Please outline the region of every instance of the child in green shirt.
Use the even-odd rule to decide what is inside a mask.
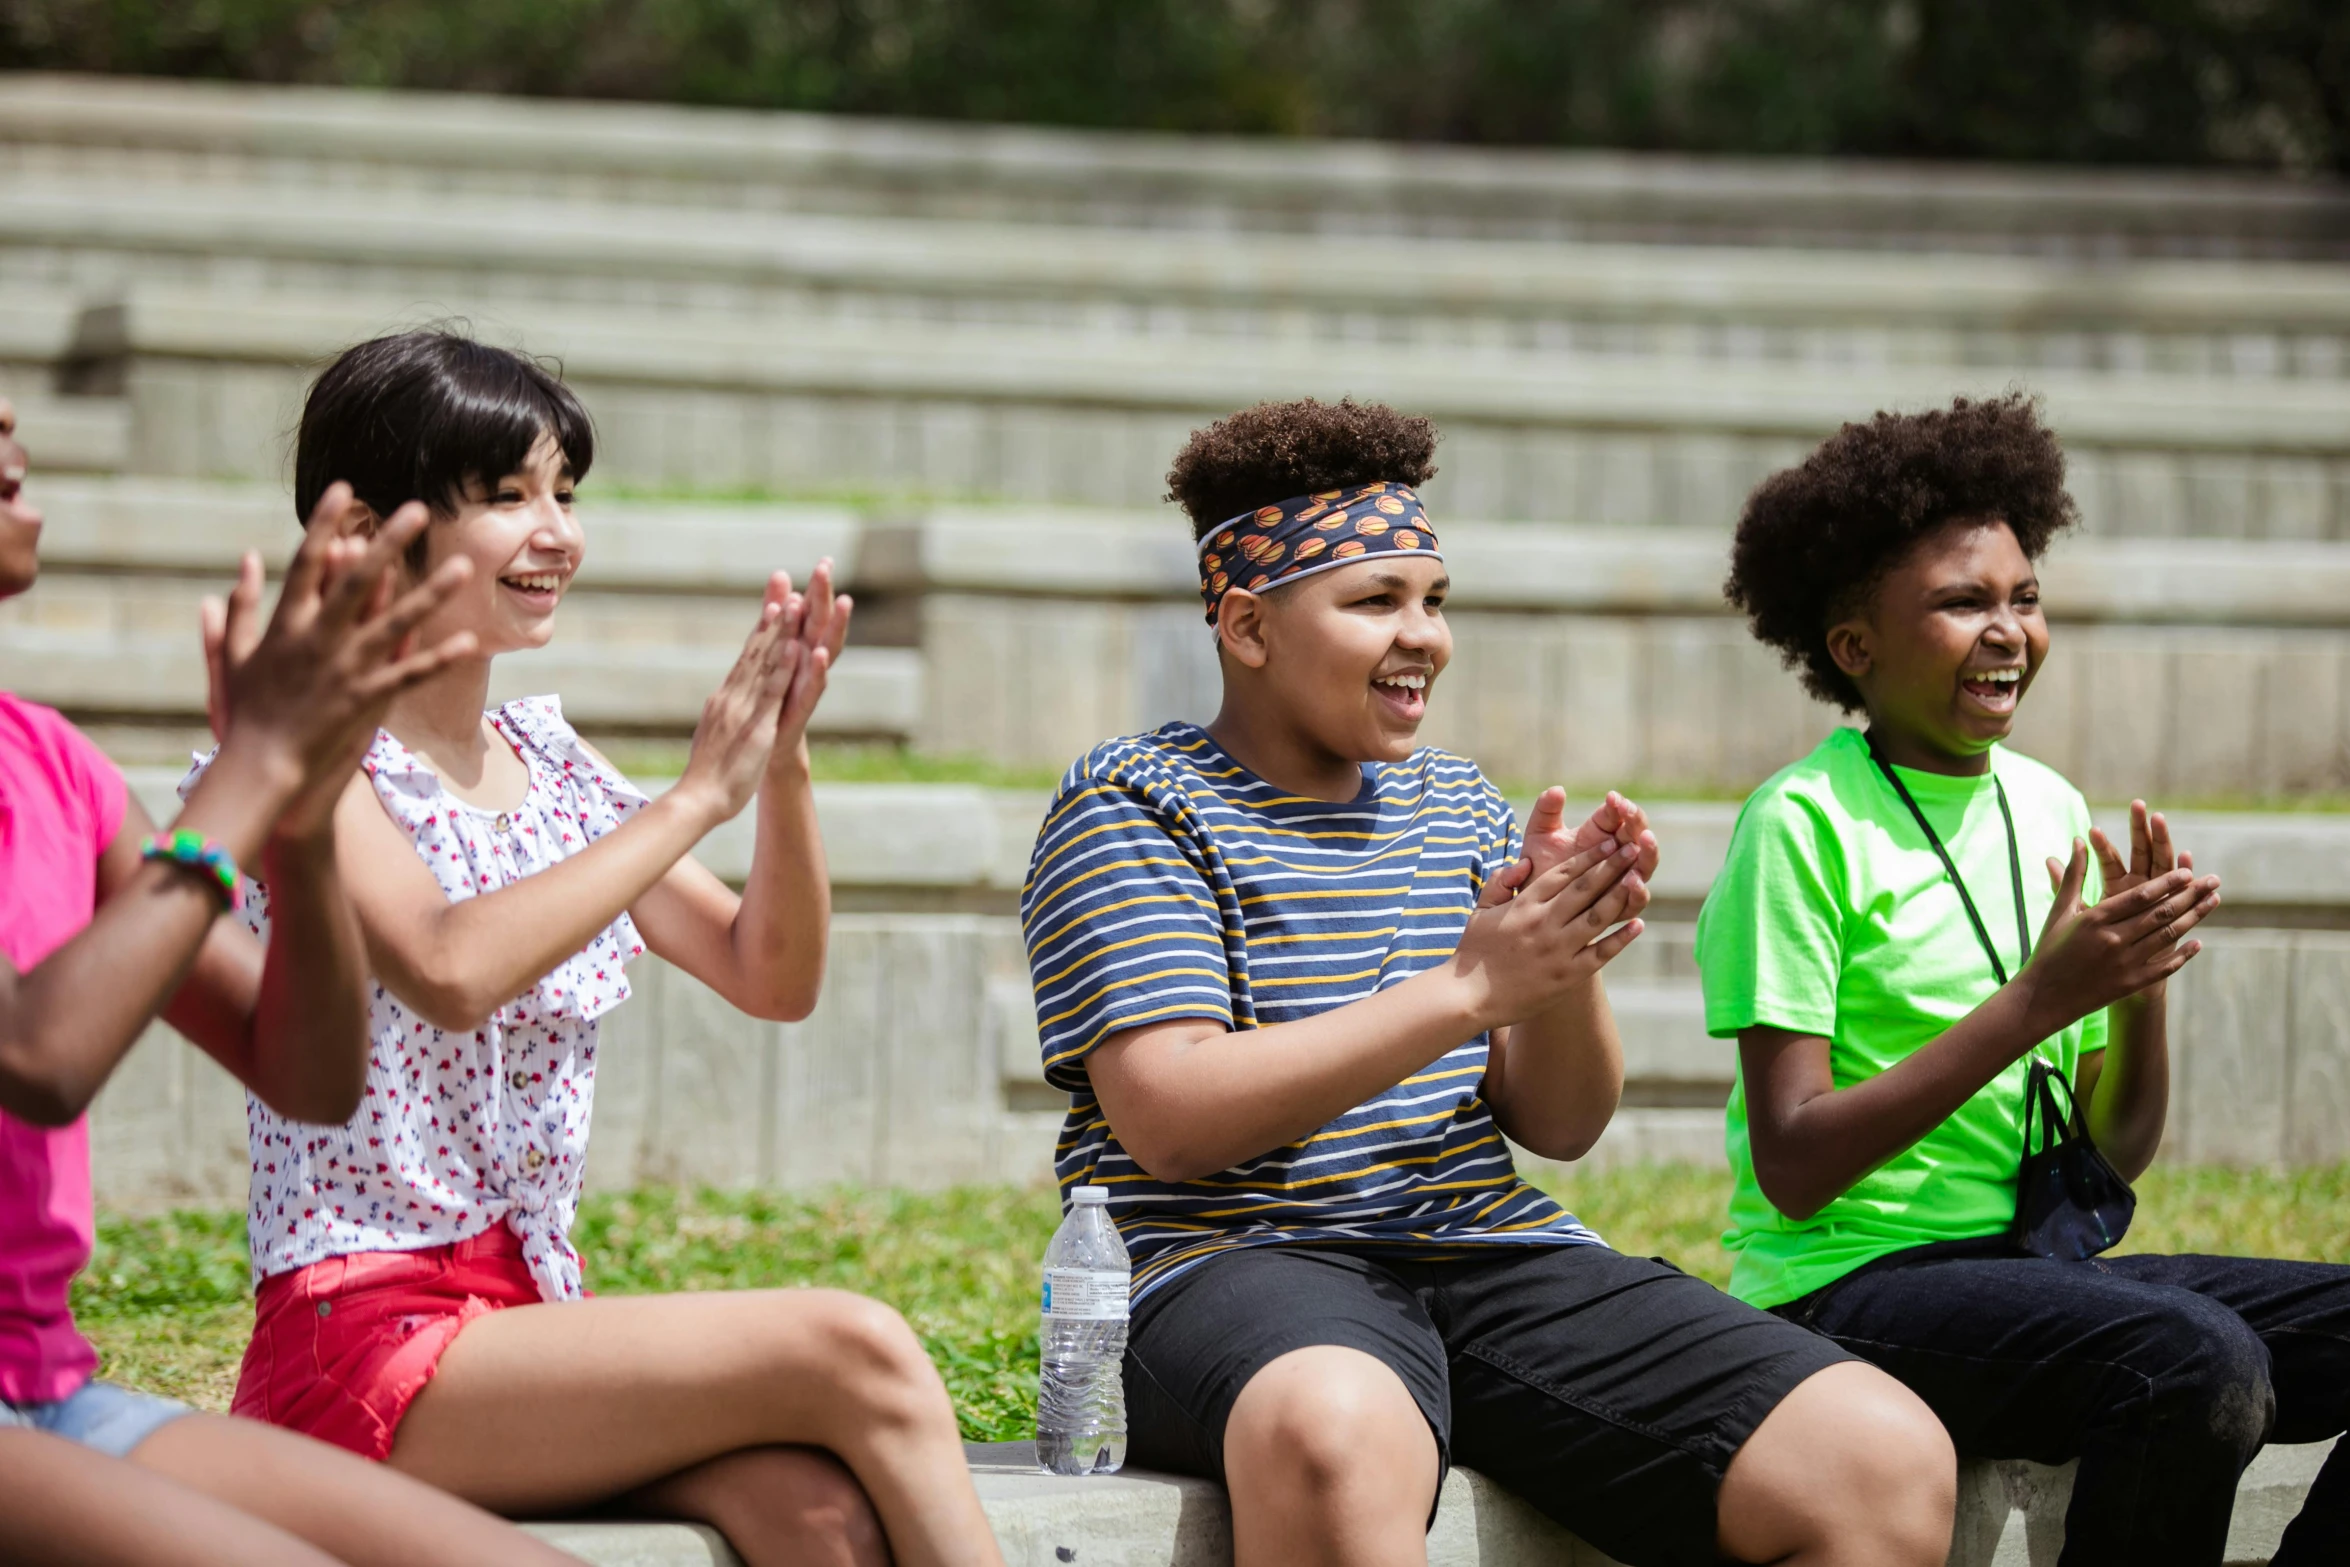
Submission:
[[[2052,536],[2075,521],[2060,449],[2028,400],[2015,396],[1847,426],[1804,462],[1758,487],[1739,526],[1728,593],[1816,696],[1864,716],[1866,730],[1841,729],[1747,800],[1696,934],[1710,1033],[1740,1041],[1740,1076],[1728,1110],[1734,1294],[1823,1333],[1907,1382],[1942,1417],[1962,1455],[2079,1462],[2062,1563],[2218,1564],[2241,1470],[2265,1441],[2322,1441],[2350,1426],[2350,1268],[2225,1257],[2046,1257],[2014,1240],[2027,1082],[2037,1059],[2075,1084],[2086,1138],[2125,1177],[2148,1167],[2163,1134],[2168,1078],[2164,982],[2200,950],[2188,933],[2219,904],[2217,878],[2198,877],[2161,816],[2134,802],[2128,855],[2090,825],[2085,801],[2058,773],[2002,745],[2051,645],[2034,565]],[[2350,1457],[2330,1459],[2275,1562],[2350,1561]]]

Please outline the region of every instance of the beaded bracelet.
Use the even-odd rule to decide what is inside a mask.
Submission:
[[[190,829],[174,829],[168,833],[145,837],[139,846],[142,860],[163,861],[186,867],[201,873],[220,893],[227,908],[234,913],[242,902],[238,889],[239,872],[233,857],[223,848],[202,834]]]

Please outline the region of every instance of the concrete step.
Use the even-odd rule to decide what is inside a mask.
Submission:
[[[1025,506],[881,508],[673,503],[597,498],[589,490],[587,563],[552,649],[499,667],[522,688],[565,690],[587,723],[682,734],[738,643],[746,604],[776,565],[802,579],[819,556],[833,556],[864,605],[853,653],[819,719],[831,732],[905,735],[927,750],[1054,770],[1105,736],[1215,712],[1219,677],[1198,613],[1188,533],[1170,513]],[[1719,529],[1462,522],[1443,525],[1454,582],[1455,659],[1431,711],[1427,739],[1474,756],[1496,777],[1669,791],[1746,789],[1810,746],[1831,722],[1719,599],[1726,544]],[[2047,601],[2061,639],[2019,722],[2019,744],[2102,797],[2261,797],[2350,788],[2350,544],[2081,536],[2059,542],[2045,566]],[[276,485],[41,475],[36,492],[48,512],[43,590],[0,609],[0,633],[54,698],[89,714],[193,715],[200,690],[185,640],[197,597],[217,591],[244,549],[283,561],[296,540],[289,506]]]
[[[19,74],[0,77],[0,155],[16,173],[332,191],[363,182],[389,192],[656,201],[770,211],[821,211],[1088,223],[1128,230],[1276,231],[1387,238],[1400,233],[2105,255],[2350,256],[2350,198],[2329,181],[2221,174],[2185,175],[1531,151],[1084,132],[646,106]]]
[[[116,397],[60,397],[32,387],[12,385],[9,377],[0,376],[0,393],[13,403],[29,456],[40,474],[106,474],[131,466],[131,407],[126,400]]]
[[[1231,1561],[1230,1518],[1223,1488],[1210,1482],[1132,1469],[1107,1477],[1065,1478],[1036,1473],[1032,1443],[967,1444],[976,1487],[1009,1567],[1221,1567]],[[1960,1505],[1948,1567],[2045,1567],[2062,1546],[2063,1511],[2070,1498],[2071,1470],[2008,1460],[1962,1465]],[[1429,1567],[1614,1567],[1614,1560],[1584,1544],[1499,1486],[1470,1470],[1449,1473],[1426,1543]],[[527,1526],[535,1533],[597,1567],[737,1567],[739,1560],[713,1531],[696,1526],[632,1523],[546,1523]],[[2269,1448],[2256,1459],[2241,1482],[2226,1555],[2231,1567],[2257,1567],[2268,1562],[2332,1444]]]
[[[1186,522],[1170,508],[1121,509],[943,503],[876,506],[668,501],[598,494],[592,482],[578,509],[590,541],[578,589],[723,594],[757,591],[778,565],[803,579],[818,557],[834,559],[843,587],[868,595],[973,594],[1196,603],[1197,568]],[[2133,538],[2078,534],[2059,539],[2040,572],[2049,615],[2057,622],[2350,629],[2350,542]],[[1729,545],[1725,529],[1440,518],[1457,609],[1609,615],[1729,615],[1720,590]],[[248,549],[275,569],[299,541],[290,499],[277,483],[47,473],[46,457],[35,455],[35,482],[47,520],[41,552],[48,571],[230,573]],[[27,440],[37,440],[55,404],[37,401],[21,420]]]
[[[438,194],[421,201],[376,189],[292,191],[262,179],[234,186],[0,177],[0,276],[10,287],[67,287],[93,303],[140,284],[367,295],[402,287],[420,301],[509,306],[559,298],[575,306],[695,308],[765,322],[1032,327],[1144,338],[1197,337],[1451,351],[1470,345],[1561,357],[1673,354],[1690,359],[1814,364],[1964,364],[2027,372],[2092,370],[2253,377],[2350,375],[2350,298],[2340,266],[1758,250],[1399,237],[1377,246],[1299,246],[1288,237],[1170,232],[1138,245],[1131,234],[1097,226],[704,210],[691,215],[639,205]]]
[[[1044,1179],[1067,1099],[1042,1083],[1027,965],[1013,908],[1044,797],[947,785],[819,784],[816,798],[837,905],[825,992],[814,1016],[791,1026],[746,1019],[670,966],[648,956],[630,968],[636,997],[607,1021],[588,1180],[601,1189],[664,1182],[802,1188],[842,1181],[923,1186]],[[2173,1100],[2165,1158],[2198,1162],[2304,1166],[2350,1156],[2350,929],[2350,817],[2184,815],[2175,821],[2181,840],[2226,882],[2230,923],[2205,927],[2206,951],[2173,983]],[[1719,865],[1735,810],[1720,804],[1651,802],[1665,852],[1653,927],[1611,970],[1608,985],[1624,1043],[1628,1101],[1583,1166],[1665,1161],[1719,1166],[1735,1046],[1705,1034],[1688,923]],[[241,1202],[247,1175],[241,1091],[198,1053],[159,1025],[103,1092],[91,1123],[100,1198],[118,1208]],[[705,840],[697,857],[730,881],[746,874],[753,835],[746,816]],[[175,810],[175,770],[134,770],[132,786],[158,820]]]
[[[2015,376],[1963,367],[1892,366],[1796,369],[1664,357],[1564,360],[1515,352],[1350,346],[1338,360],[1320,345],[1130,338],[1067,330],[752,322],[717,312],[605,310],[456,301],[488,336],[559,356],[600,422],[599,476],[638,487],[844,489],[1139,507],[1157,503],[1168,458],[1197,423],[1261,399],[1306,394],[1379,398],[1435,416],[1447,429],[1446,472],[1430,488],[1443,514],[1628,525],[1727,526],[1752,484],[1849,418],[2007,388]],[[2031,377],[2069,443],[2078,493],[2095,531],[2135,536],[2350,537],[2350,381],[2050,374]],[[80,343],[131,398],[135,465],[143,473],[273,479],[316,361],[364,335],[446,314],[452,301],[180,292],[142,286],[83,320]]]

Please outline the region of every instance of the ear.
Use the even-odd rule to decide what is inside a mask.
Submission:
[[[1829,628],[1826,634],[1826,646],[1831,659],[1846,676],[1857,680],[1867,675],[1873,666],[1873,641],[1871,629],[1865,620],[1855,619],[1841,622]]]
[[[1220,604],[1216,629],[1220,648],[1240,664],[1253,669],[1262,669],[1269,660],[1269,647],[1266,633],[1269,607],[1265,597],[1246,590],[1234,588],[1227,591]]]

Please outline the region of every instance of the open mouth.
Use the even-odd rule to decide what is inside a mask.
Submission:
[[[1410,671],[1374,677],[1371,683],[1373,689],[1399,719],[1416,723],[1424,716],[1430,676],[1425,672]]]
[[[506,574],[498,579],[501,587],[522,598],[535,609],[552,609],[559,601],[567,580],[567,574],[560,572]]]
[[[2012,713],[2016,706],[2024,673],[2020,666],[2002,669],[1980,671],[1962,677],[1961,690],[1986,712],[2002,715]]]
[[[23,474],[21,470],[0,472],[0,513],[17,526],[37,529],[43,521],[42,512],[21,498]]]

